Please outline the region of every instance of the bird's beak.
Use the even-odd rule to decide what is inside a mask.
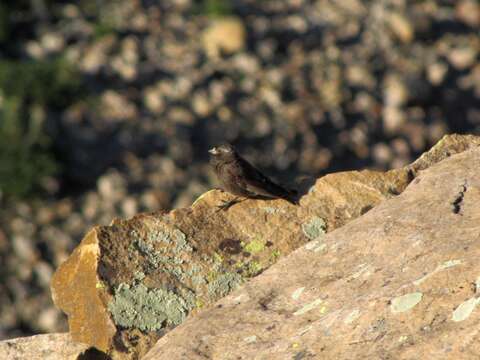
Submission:
[[[218,151],[216,147],[211,148],[213,149],[208,150],[209,153],[213,155],[219,154],[218,153]]]

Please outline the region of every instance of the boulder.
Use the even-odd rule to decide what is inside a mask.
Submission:
[[[411,166],[416,168],[416,177],[401,194],[390,198],[359,218],[304,245],[205,311],[188,319],[173,331],[162,337],[144,359],[362,359],[477,359],[480,352],[479,334],[480,324],[480,212],[480,147],[475,147],[427,166],[428,159],[451,151],[439,146],[429,155],[424,156]],[[453,139],[448,137],[443,144]]]
[[[219,211],[217,206],[232,196],[215,189],[204,194],[190,207],[163,213],[140,214],[129,220],[114,220],[110,226],[99,226],[91,229],[69,258],[58,268],[52,280],[52,296],[55,304],[67,314],[72,338],[104,352],[115,359],[139,359],[163,336],[180,324],[190,315],[195,319],[214,304],[253,277],[264,278],[265,270],[296,249],[305,245],[316,255],[322,255],[326,245],[320,241],[324,234],[340,227],[359,217],[378,205],[396,199],[419,172],[457,153],[461,153],[480,144],[480,138],[468,136],[447,136],[412,165],[383,173],[369,170],[331,174],[314,181],[305,181],[300,187],[303,194],[298,207],[281,200],[247,200],[233,206],[227,211]],[[310,266],[310,261],[295,264],[299,271]],[[376,219],[381,224],[388,221]],[[276,294],[284,290],[277,288]]]

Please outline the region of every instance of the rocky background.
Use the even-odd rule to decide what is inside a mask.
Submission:
[[[224,140],[233,141],[248,158],[283,182],[292,184],[303,175],[316,176],[345,169],[398,167],[407,164],[448,132],[480,133],[480,4],[474,0],[428,1],[386,0],[379,2],[352,0],[229,1],[225,0],[135,0],[83,0],[75,2],[39,0],[0,4],[0,245],[0,338],[67,330],[64,316],[53,307],[48,287],[53,272],[93,224],[109,224],[114,217],[129,218],[136,213],[191,205],[197,196],[216,185],[207,163],[207,148]]]

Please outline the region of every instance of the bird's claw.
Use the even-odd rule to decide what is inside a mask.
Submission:
[[[217,206],[218,210],[216,211],[224,210],[222,211],[226,211],[232,206],[239,202],[239,200],[237,199],[232,199],[234,200],[227,201],[223,201],[223,204]]]

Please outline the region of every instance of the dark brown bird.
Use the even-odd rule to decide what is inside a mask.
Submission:
[[[298,204],[296,197],[296,191],[286,189],[271,180],[239,155],[233,146],[229,144],[225,144],[210,149],[211,158],[210,162],[214,169],[223,190],[237,196],[234,200],[225,203],[219,207],[225,210],[236,203],[242,201],[241,198],[265,199],[272,199],[281,198],[293,204]]]

